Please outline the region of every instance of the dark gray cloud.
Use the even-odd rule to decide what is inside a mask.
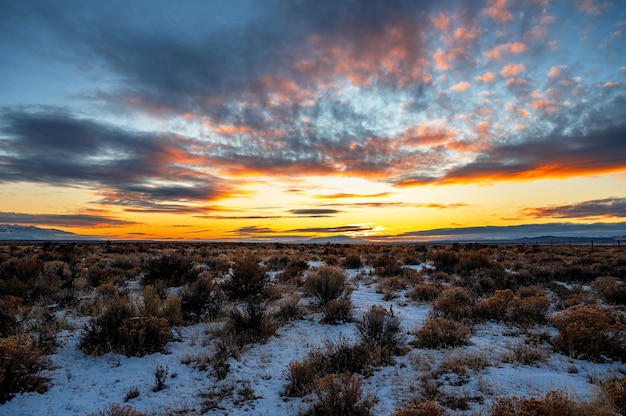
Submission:
[[[187,148],[193,141],[182,137],[166,134],[138,132],[93,121],[74,117],[63,112],[49,112],[5,111],[0,120],[0,131],[3,135],[0,153],[0,182],[17,182],[21,181],[74,186],[82,184],[97,188],[104,194],[107,203],[133,206],[152,205],[160,202],[173,201],[200,202],[214,200],[229,192],[223,181],[196,169],[197,158]]]
[[[309,208],[305,209],[293,209],[288,212],[297,216],[312,217],[331,216],[334,214],[340,213],[341,211],[335,209],[317,208]]]
[[[374,227],[370,226],[350,225],[345,226],[331,227],[319,227],[301,228],[297,229],[289,230],[290,232],[309,233],[350,233],[359,232],[370,231],[374,229]]]
[[[570,205],[558,205],[552,206],[527,208],[522,211],[524,215],[540,218],[579,218],[596,217],[619,218],[626,218],[626,198],[608,198],[604,199],[584,201]]]
[[[93,227],[120,226],[128,226],[138,224],[135,222],[119,219],[110,216],[97,214],[30,214],[10,212],[0,212],[0,223],[37,225],[50,226],[77,227]]]

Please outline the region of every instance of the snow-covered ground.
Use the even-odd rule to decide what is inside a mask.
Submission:
[[[246,346],[238,359],[230,359],[230,371],[226,378],[218,381],[212,374],[212,369],[200,370],[187,363],[190,357],[211,354],[213,346],[208,323],[176,328],[181,339],[169,343],[167,354],[155,354],[139,358],[113,354],[96,357],[86,355],[78,349],[79,330],[61,332],[58,339],[59,347],[51,357],[52,369],[47,375],[51,380],[46,394],[28,393],[19,395],[0,407],[0,415],[24,416],[31,415],[82,415],[104,409],[114,403],[124,403],[129,392],[136,389],[139,395],[125,403],[137,410],[163,415],[175,413],[186,414],[237,414],[256,415],[295,414],[307,406],[306,398],[287,398],[282,395],[286,384],[286,370],[289,363],[303,358],[311,348],[341,337],[355,339],[355,325],[351,323],[334,326],[319,324],[320,314],[309,313],[304,320],[289,322],[279,328],[276,334],[265,343]],[[470,397],[470,410],[456,410],[460,414],[474,414],[488,408],[494,397],[519,396],[540,396],[553,389],[561,389],[581,398],[590,398],[598,387],[590,382],[612,375],[622,375],[625,370],[621,363],[599,364],[575,360],[547,350],[545,361],[532,365],[522,365],[506,358],[511,355],[512,346],[525,343],[528,336],[503,324],[488,323],[475,326],[470,345],[450,350],[428,350],[413,348],[406,354],[395,358],[395,365],[377,368],[363,383],[365,392],[377,396],[374,414],[386,415],[418,396],[423,380],[432,380],[448,397]],[[371,269],[348,270],[349,277],[356,280],[351,296],[356,318],[375,304],[394,310],[410,340],[413,331],[425,322],[431,310],[431,304],[410,302],[401,291],[399,298],[385,301],[377,289]],[[155,372],[158,366],[167,367],[168,373],[165,389],[155,392]],[[474,358],[483,362],[478,368],[444,365],[455,360],[463,362],[464,358],[470,361]],[[212,397],[215,403],[210,406],[208,397]],[[367,277],[354,279],[359,274]]]

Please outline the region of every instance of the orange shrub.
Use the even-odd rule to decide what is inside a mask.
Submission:
[[[463,287],[452,287],[443,291],[433,303],[433,309],[438,313],[443,316],[458,320],[467,319],[471,319],[474,313],[475,302],[467,289]]]

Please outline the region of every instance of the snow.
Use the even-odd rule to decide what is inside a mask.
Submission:
[[[169,343],[167,354],[155,354],[139,358],[110,353],[99,357],[88,356],[78,349],[80,329],[60,332],[58,340],[60,346],[51,358],[52,368],[47,375],[51,380],[46,394],[25,393],[0,406],[0,415],[22,416],[43,414],[50,415],[83,415],[107,408],[112,403],[122,403],[130,389],[138,389],[139,396],[127,402],[137,410],[164,415],[179,411],[183,414],[201,414],[203,395],[210,393],[221,395],[219,408],[205,410],[207,414],[259,415],[280,414],[296,414],[307,406],[307,398],[285,398],[282,394],[286,385],[286,370],[290,362],[301,359],[313,348],[340,337],[355,340],[354,322],[335,326],[319,324],[320,314],[308,313],[306,319],[285,324],[266,343],[246,346],[237,360],[230,358],[230,371],[224,380],[216,380],[210,368],[204,372],[185,362],[191,356],[212,353],[213,340],[209,330],[212,323],[177,328],[181,341]],[[598,388],[588,381],[625,373],[622,365],[614,363],[600,364],[570,359],[559,354],[551,354],[545,361],[530,365],[508,363],[502,358],[510,352],[509,345],[524,341],[525,336],[500,323],[487,323],[474,327],[470,345],[450,350],[426,350],[412,348],[407,354],[395,358],[395,365],[377,368],[363,383],[365,392],[377,396],[378,400],[374,408],[375,414],[386,415],[416,397],[421,377],[429,377],[441,384],[440,392],[455,396],[481,397],[484,403],[470,402],[470,410],[452,412],[470,414],[487,408],[495,397],[514,396],[540,396],[553,389],[562,389],[578,397],[590,398]],[[356,279],[351,297],[356,318],[375,304],[394,310],[408,336],[426,321],[431,311],[431,304],[410,302],[403,294],[392,300],[383,300],[383,294],[377,292],[372,269],[347,271],[351,279]],[[437,371],[441,363],[448,358],[464,354],[483,355],[491,364],[477,370],[465,369],[466,375]],[[167,366],[168,372],[165,389],[155,392],[155,371],[158,366]],[[254,393],[250,396],[244,394],[247,387]]]

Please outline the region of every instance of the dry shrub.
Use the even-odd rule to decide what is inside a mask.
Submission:
[[[507,313],[506,320],[517,325],[524,327],[530,326],[536,324],[542,324],[547,322],[546,315],[550,307],[550,300],[544,296],[532,296],[534,297],[519,298],[515,298],[509,305]]]
[[[299,305],[300,300],[300,296],[292,296],[282,300],[279,304],[279,309],[276,314],[276,318],[281,321],[284,322],[303,319],[304,315],[304,309]]]
[[[448,249],[433,251],[429,252],[430,255],[430,259],[437,270],[447,273],[451,273],[454,269],[459,260],[458,254],[454,251]]]
[[[402,263],[395,258],[385,255],[381,256],[374,262],[375,274],[380,277],[388,277],[401,275],[403,271]]]
[[[313,298],[314,303],[318,306],[324,306],[330,301],[346,297],[347,293],[346,277],[344,272],[341,268],[330,266],[322,266],[307,276],[304,285],[304,290],[307,295]]]
[[[622,305],[626,304],[626,284],[625,284],[614,277],[605,277],[597,277],[591,285],[601,298],[610,303]]]
[[[87,354],[94,355],[102,355],[114,350],[120,343],[118,330],[124,320],[134,316],[134,310],[131,304],[124,298],[117,297],[112,299],[109,305],[101,315],[90,319],[90,320],[83,329],[80,339],[79,348]]]
[[[257,260],[251,257],[246,257],[236,262],[232,267],[231,272],[227,279],[223,283],[222,287],[231,300],[242,300],[254,297],[261,297],[263,294],[263,290],[267,284],[268,276],[265,270],[261,268]]]
[[[196,323],[206,318],[212,319],[218,316],[221,310],[225,297],[224,293],[218,285],[208,278],[201,278],[190,284],[184,286],[180,293],[181,297],[180,307],[183,320],[190,323]]]
[[[444,416],[449,415],[443,408],[433,401],[428,400],[422,402],[416,403],[412,403],[400,409],[396,409],[391,416]]]
[[[311,408],[300,414],[308,416],[364,416],[371,415],[371,409],[376,401],[375,397],[363,394],[362,387],[362,381],[358,376],[346,373],[336,375],[330,374],[321,379],[315,386],[314,395],[314,402]]]
[[[22,299],[11,296],[0,298],[0,339],[11,335],[15,335],[19,325],[16,316],[23,301]]]
[[[157,257],[151,259],[147,262],[145,272],[142,281],[143,285],[157,285],[157,282],[162,281],[167,286],[181,286],[194,280],[198,277],[194,271],[195,266],[190,258],[189,258],[176,253],[172,254],[163,254]]]
[[[104,410],[101,410],[96,413],[91,413],[86,416],[150,416],[154,414],[150,413],[146,413],[142,412],[136,410],[130,406],[126,405],[121,405],[116,403],[111,405]]]
[[[509,306],[515,297],[513,291],[509,289],[497,290],[494,295],[487,299],[480,301],[477,306],[477,312],[482,318],[492,320],[504,320]]]
[[[553,342],[557,350],[571,357],[587,359],[594,361],[603,361],[603,356],[626,361],[626,346],[622,335],[626,329],[623,323],[623,316],[619,312],[606,307],[578,305],[562,311],[553,318],[553,324],[559,330],[559,334]]]
[[[335,325],[352,321],[352,304],[350,299],[332,299],[322,306],[323,317],[320,323]]]
[[[433,309],[441,316],[457,320],[471,319],[474,314],[475,302],[467,288],[461,287],[451,287],[443,291],[433,303]]]
[[[362,345],[352,345],[345,339],[341,338],[335,342],[327,340],[323,346],[312,349],[302,361],[293,361],[288,366],[287,376],[288,384],[285,390],[285,395],[291,397],[301,397],[311,392],[316,382],[328,374],[334,374],[346,372],[363,374],[369,371],[371,362],[370,349]]]
[[[361,258],[358,254],[348,254],[341,263],[341,266],[346,269],[359,269],[361,268],[363,264]]]
[[[430,318],[416,333],[417,339],[414,343],[417,347],[433,349],[454,347],[464,345],[468,343],[471,332],[467,326],[459,322],[446,318]]]
[[[621,414],[626,414],[626,376],[608,385],[605,390],[615,409]]]
[[[23,337],[11,336],[11,337],[0,339],[0,404],[7,402],[16,394],[26,392],[35,391],[39,393],[44,393],[47,389],[47,384],[48,379],[39,375],[41,371],[47,369],[47,363],[39,349],[30,345],[29,340]]]
[[[233,337],[237,345],[241,346],[252,343],[264,342],[275,334],[276,326],[267,311],[267,305],[257,299],[250,299],[239,306],[232,309],[230,313],[224,329],[225,333]]]
[[[491,262],[489,257],[486,253],[480,252],[467,252],[463,253],[459,256],[458,261],[454,266],[454,269],[457,273],[466,275],[470,273],[471,271],[479,269],[488,269],[494,266]]]
[[[387,361],[391,356],[401,352],[406,341],[406,337],[402,332],[399,318],[395,316],[392,309],[388,310],[380,306],[372,306],[368,312],[364,313],[362,317],[356,323],[357,336],[360,343],[371,348],[379,348],[382,360]]]
[[[427,302],[432,301],[438,297],[444,289],[441,284],[417,284],[406,296],[415,301]]]
[[[163,352],[166,344],[171,340],[171,333],[169,325],[166,319],[153,316],[143,316],[139,317],[128,318],[124,320],[118,330],[118,345],[113,346],[113,351],[124,354],[127,356],[142,356],[159,352]]]
[[[499,398],[495,399],[490,410],[489,416],[514,416],[518,415],[539,416],[607,416],[616,414],[610,409],[601,403],[584,402],[571,397],[566,392],[559,390],[550,391],[542,398],[531,398],[521,397]]]

